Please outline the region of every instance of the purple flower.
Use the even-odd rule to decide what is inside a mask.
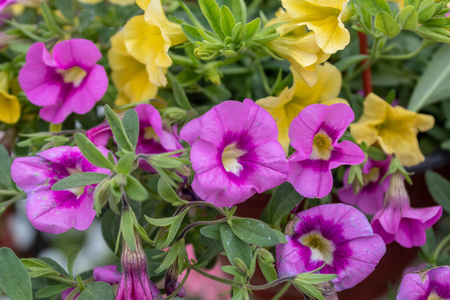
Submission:
[[[192,187],[200,198],[219,207],[230,207],[244,201],[254,194],[263,192],[279,185],[287,179],[289,170],[284,151],[277,140],[278,132],[276,124],[272,117],[262,108],[249,99],[245,99],[243,103],[235,101],[226,101],[216,106],[199,118],[193,120],[182,129],[180,137],[192,145],[190,158],[195,175]]]
[[[96,214],[93,208],[93,193],[95,185],[91,185],[59,191],[52,191],[51,188],[57,181],[73,174],[84,172],[95,172],[109,174],[111,171],[95,166],[85,159],[78,147],[61,146],[44,151],[39,153],[37,157],[26,157],[16,158],[11,167],[11,174],[12,178],[17,185],[27,193],[27,198],[26,209],[27,215],[33,226],[38,230],[50,233],[58,234],[66,231],[73,227],[78,230],[86,230],[92,222]],[[107,150],[101,146],[100,150],[106,155]]]
[[[292,147],[297,151],[289,158],[290,174],[288,180],[301,195],[311,198],[321,198],[327,195],[331,191],[333,184],[333,180],[331,170],[344,164],[351,165],[361,164],[365,158],[363,151],[355,144],[349,141],[338,142],[348,126],[354,120],[354,113],[348,105],[339,103],[330,106],[322,104],[312,104],[303,109],[290,125],[289,134]]]
[[[430,270],[426,272],[411,273],[404,276],[400,285],[399,291],[396,300],[429,300],[433,299],[438,300],[450,299],[450,266],[442,266]]]
[[[338,190],[337,194],[342,202],[348,204],[356,206],[363,212],[366,214],[374,214],[381,210],[383,206],[383,201],[384,195],[388,189],[390,176],[389,176],[380,183],[381,180],[385,175],[389,168],[391,158],[389,155],[386,160],[380,161],[373,160],[369,158],[362,168],[363,180],[364,184],[359,192],[355,192],[352,185],[348,184],[348,177],[350,169],[347,170],[344,176],[344,187]]]
[[[353,287],[367,277],[375,268],[386,250],[385,245],[380,237],[374,233],[366,217],[359,210],[344,204],[328,204],[318,206],[299,213],[293,221],[294,225],[287,227],[292,229],[287,238],[288,244],[279,244],[276,249],[276,253],[278,274],[280,277],[294,275],[313,270],[325,264],[319,273],[330,274],[337,274],[337,278],[333,280],[335,289],[339,291]]]
[[[0,0],[0,11],[1,13],[3,9],[8,6],[15,3],[17,1],[15,0]]]
[[[102,56],[100,51],[92,41],[81,39],[73,39],[55,44],[51,56],[43,43],[39,42],[32,45],[28,51],[25,64],[19,74],[19,83],[31,103],[43,107],[40,111],[41,119],[57,124],[62,123],[70,113],[84,114],[90,111],[107,90],[108,80],[104,68],[96,63]]]
[[[123,242],[123,249],[121,258],[122,268],[122,272],[123,272],[119,287],[115,300],[139,300],[144,299],[148,300],[161,299],[161,295],[158,289],[149,279],[147,271],[147,259],[141,244],[139,237],[135,234],[136,248],[133,253],[124,240]]]
[[[136,154],[155,154],[174,151],[182,149],[182,147],[176,134],[176,126],[173,131],[165,128],[158,110],[149,104],[140,104],[134,108],[138,114],[139,122],[139,135],[136,150]],[[105,122],[85,132],[87,136],[95,145],[106,146],[110,137],[112,137],[112,133],[108,123]],[[156,172],[146,161],[140,160],[140,167],[149,172]]]
[[[442,207],[438,206],[414,209],[410,207],[410,202],[409,197],[405,188],[403,175],[396,173],[391,176],[390,185],[385,197],[383,209],[374,216],[371,222],[374,231],[381,236],[386,244],[396,241],[404,247],[409,248],[416,246],[423,246],[426,242],[426,237],[425,230],[438,221],[442,214]]]

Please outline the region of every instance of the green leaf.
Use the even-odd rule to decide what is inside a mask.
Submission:
[[[187,201],[181,200],[175,192],[167,181],[162,177],[158,180],[157,189],[158,193],[161,197],[164,200],[170,203],[187,203]]]
[[[96,282],[91,283],[84,288],[81,292],[77,299],[80,300],[96,300],[100,299],[105,300],[114,300],[115,296],[114,291],[111,285],[105,282],[100,281],[96,281]]]
[[[120,230],[122,234],[123,238],[130,249],[132,253],[133,251],[134,253],[136,246],[136,242],[134,228],[134,219],[132,214],[134,214],[134,212],[131,209],[123,210],[123,212],[121,217],[121,221]]]
[[[82,248],[83,247],[78,247],[80,248],[76,249],[69,254],[67,262],[67,267],[69,275],[73,278],[73,267],[77,257]]]
[[[39,290],[35,293],[35,297],[39,299],[46,298],[48,298],[55,295],[60,293],[69,288],[73,287],[73,286],[66,284],[61,284],[59,285],[53,285],[45,287]]]
[[[220,241],[221,239],[220,230],[221,224],[211,224],[213,225],[208,225],[203,227],[200,229],[200,233],[206,237],[210,238],[211,239]]]
[[[220,9],[218,5],[215,0],[199,0],[200,9],[210,25],[213,30],[221,39],[225,38],[225,37],[221,29],[220,22]]]
[[[284,216],[286,215],[299,204],[301,203],[304,198],[298,194],[290,183],[285,182],[277,188],[272,196],[268,206],[268,215],[270,224],[274,224]]]
[[[174,243],[167,252],[167,253],[163,261],[155,271],[155,273],[159,273],[165,270],[171,266],[175,261],[177,258],[179,254],[184,248],[184,240],[181,240],[181,241]]]
[[[442,206],[445,211],[450,214],[450,182],[446,179],[437,173],[433,171],[427,171],[425,174],[425,178],[427,185],[429,191],[436,203]]]
[[[277,273],[273,264],[268,264],[262,263],[259,259],[259,265],[262,272],[268,283],[276,280],[278,278]]]
[[[450,64],[442,62],[447,61],[450,56],[450,45],[444,45],[436,52],[435,52],[431,61],[418,81],[416,85],[408,105],[408,110],[416,112],[420,110],[424,106],[441,101],[447,98],[450,93],[450,84],[447,83],[450,81]]]
[[[100,182],[109,176],[109,175],[101,173],[89,172],[82,172],[84,173],[79,173],[71,175],[60,180],[55,183],[51,188],[51,190],[56,191],[66,190],[72,188],[80,187],[99,183]]]
[[[398,16],[399,18],[400,24],[403,29],[409,30],[413,30],[417,28],[418,26],[418,13],[414,6],[410,5],[405,7],[400,11],[400,12]]]
[[[134,152],[134,149],[125,131],[125,129],[120,119],[110,107],[109,105],[106,105],[104,109],[107,120],[109,124],[115,140],[118,146],[123,149],[127,151]]]
[[[305,273],[297,275],[297,279],[301,280],[303,282],[311,284],[319,284],[325,282],[330,281],[338,277],[336,274],[322,274],[308,273]]]
[[[203,268],[207,266],[211,260],[213,260],[219,253],[223,251],[223,246],[221,241],[214,241],[213,243],[209,245],[207,249],[203,253],[198,260],[196,264],[197,267]]]
[[[236,22],[232,13],[228,7],[223,5],[220,9],[220,20],[221,28],[225,36],[231,36],[232,32],[232,30],[235,26]]]
[[[399,34],[401,30],[401,28],[390,14],[384,11],[381,11],[376,15],[374,24],[376,29],[377,29],[390,38],[392,38]]]
[[[169,226],[175,222],[178,217],[178,216],[169,217],[165,218],[157,218],[159,219],[148,217],[149,216],[144,216],[147,222],[155,226],[162,227]]]
[[[390,8],[386,0],[355,0],[355,1],[359,7],[368,12],[372,15],[376,15],[380,12],[385,12],[390,14],[391,12]]]
[[[139,118],[136,111],[133,109],[131,109],[127,111],[123,117],[122,121],[125,131],[125,132],[131,143],[134,149],[135,149],[137,144],[139,133]]]
[[[261,221],[253,219],[247,218],[237,218],[231,220],[232,224],[231,228],[234,234],[239,237],[243,241],[251,244],[258,245],[263,247],[267,247],[274,246],[280,243],[277,235],[272,228],[265,224]]]
[[[168,77],[172,85],[174,95],[174,99],[177,105],[182,108],[186,110],[192,110],[192,107],[186,95],[184,90],[181,85],[173,74],[169,73],[168,72]]]
[[[433,0],[422,0],[420,4],[418,10],[418,20],[421,22],[425,21],[432,17],[435,12],[435,1]]]
[[[189,210],[190,209],[185,209],[181,214],[177,216],[173,223],[171,224],[168,235],[166,239],[162,244],[156,246],[159,247],[160,249],[164,249],[167,248],[174,239],[175,238],[177,233],[184,218]]]
[[[63,35],[65,34],[56,22],[52,12],[46,2],[42,1],[40,4],[41,11],[44,18],[44,20],[49,30],[59,35]]]
[[[382,161],[386,159],[387,157],[387,156],[381,149],[374,147],[369,147],[367,151],[367,153],[371,159],[379,161]]]
[[[234,234],[229,225],[221,225],[220,230],[222,244],[229,260],[234,266],[238,267],[236,264],[236,259],[241,259],[246,265],[248,269],[251,266],[252,258],[252,252],[250,246],[246,243],[240,239]]]
[[[125,193],[131,198],[137,201],[144,201],[148,199],[148,193],[144,186],[140,183],[137,179],[130,175],[126,175],[127,180],[127,184],[124,187]]]
[[[98,149],[86,136],[78,132],[74,134],[76,143],[83,155],[88,161],[97,166],[108,169],[113,170],[115,169],[115,165],[110,162]]]
[[[73,1],[61,0],[56,0],[55,2],[56,6],[62,13],[65,17],[70,23],[73,23],[74,19],[74,11],[75,11],[74,7],[74,3]]]
[[[225,4],[230,8],[233,15],[236,20],[236,22],[240,22],[244,24],[247,22],[247,8],[244,0],[224,0]]]
[[[1,144],[0,145],[0,183],[4,185],[6,187],[11,187],[12,185],[11,174],[10,170],[11,164],[11,160],[8,152],[5,147]]]
[[[121,174],[128,175],[131,171],[133,163],[133,162],[136,157],[135,153],[131,152],[130,152],[128,153],[127,153],[119,159],[116,169],[119,174]]]
[[[248,23],[243,27],[247,29],[247,31],[244,40],[244,41],[247,46],[248,47],[251,43],[258,32],[260,28],[261,23],[261,19],[259,18],[257,18]]]
[[[302,282],[294,281],[294,285],[305,294],[311,298],[313,299],[324,300],[325,300],[321,293],[312,285],[307,283]]]
[[[354,55],[343,58],[336,62],[335,67],[339,69],[342,72],[346,70],[352,66],[360,63],[364,60],[369,58],[369,55],[366,55],[361,54],[357,55]]]
[[[79,26],[78,31],[81,32],[85,31],[87,29],[94,19],[96,15],[94,10],[90,9],[83,9],[79,14],[80,25]],[[61,0],[63,1],[70,2],[66,0],[65,0]]]
[[[197,28],[187,24],[182,24],[181,27],[187,38],[193,43],[194,43],[197,41],[203,41],[204,39],[200,33],[198,32]]]
[[[32,290],[30,277],[27,270],[12,250],[8,248],[0,248],[0,264],[1,268],[0,275],[0,289],[12,300],[32,300]]]

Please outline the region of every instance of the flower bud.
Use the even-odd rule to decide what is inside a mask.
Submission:
[[[176,263],[169,267],[169,268],[166,273],[165,280],[165,284],[164,288],[167,295],[169,295],[173,293],[178,287],[179,286],[179,282],[177,281],[179,273],[178,270],[178,266]],[[183,286],[179,292],[178,292],[176,296],[182,298],[186,296],[186,292]]]
[[[275,260],[272,254],[267,250],[263,248],[261,248],[259,254],[260,261],[265,264],[271,264],[275,262]]]
[[[248,273],[248,268],[247,266],[241,259],[237,258],[234,261],[235,265],[237,268],[241,273],[246,274]]]

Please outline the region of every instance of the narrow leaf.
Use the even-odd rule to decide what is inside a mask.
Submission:
[[[61,284],[63,285],[54,285],[45,287],[39,290],[35,293],[35,297],[39,299],[45,298],[49,298],[50,297],[60,293],[69,288],[74,287],[66,284]]]
[[[399,34],[401,30],[401,28],[390,14],[384,11],[380,11],[376,16],[374,24],[376,29],[377,29],[390,38],[392,38]]]
[[[164,200],[171,203],[176,203],[178,202],[187,203],[187,201],[181,200],[175,192],[167,181],[162,176],[158,181],[157,187],[158,193],[161,197]]]
[[[425,178],[427,185],[429,191],[436,203],[442,206],[445,211],[450,214],[450,182],[446,179],[437,173],[433,171],[427,171],[425,174]]]
[[[97,166],[108,169],[113,170],[115,169],[115,165],[110,162],[98,149],[86,136],[78,132],[75,135],[75,139],[76,143],[83,155],[88,161]]]
[[[125,132],[131,143],[134,149],[135,148],[136,148],[137,143],[139,134],[139,118],[136,111],[133,109],[131,109],[127,111],[123,117],[122,121],[125,131]]]
[[[107,120],[109,124],[115,140],[119,147],[123,149],[131,152],[134,151],[133,145],[131,143],[125,131],[125,129],[119,117],[114,112],[110,107],[109,105],[106,105],[104,109]]]
[[[84,173],[79,173],[71,175],[60,180],[53,184],[51,188],[53,191],[57,191],[66,190],[72,188],[80,187],[99,183],[100,182],[109,176],[109,175],[101,173],[89,172],[82,172]]]
[[[225,36],[231,36],[232,32],[232,30],[235,26],[236,22],[232,13],[228,7],[223,5],[220,9],[220,20],[221,28]]]
[[[199,0],[198,3],[199,1],[200,8],[203,14],[206,18],[211,27],[216,34],[223,39],[225,37],[221,29],[220,24],[220,9],[218,5],[215,0]]]
[[[124,187],[125,192],[128,196],[137,201],[144,201],[148,199],[148,193],[144,186],[140,183],[137,179],[130,175],[126,175],[127,180],[127,184]]]
[[[192,107],[186,95],[184,90],[180,84],[177,80],[175,76],[170,73],[168,73],[168,78],[169,78],[172,85],[174,96],[175,101],[179,107],[180,107],[186,110],[192,110]]]
[[[258,245],[263,247],[267,247],[274,246],[280,243],[277,234],[268,226],[262,222],[258,220],[246,218],[240,218],[236,219],[232,219],[232,224],[231,228],[234,234],[239,237],[243,241],[251,244]]]
[[[6,187],[11,187],[12,183],[10,174],[11,174],[10,170],[11,164],[11,160],[8,152],[5,147],[1,144],[0,145],[0,183],[4,185]]]
[[[355,0],[355,1],[358,5],[360,7],[368,12],[372,15],[376,15],[380,12],[385,12],[390,14],[391,13],[390,8],[386,0]]]

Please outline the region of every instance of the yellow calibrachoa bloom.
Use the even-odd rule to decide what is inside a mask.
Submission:
[[[135,0],[109,0],[111,3],[123,6],[129,5],[135,3]],[[100,2],[104,0],[78,0],[79,2],[87,4],[95,4]]]
[[[348,31],[345,27],[341,19],[348,0],[282,0],[282,6],[283,6],[296,24],[305,25],[314,32],[317,44],[325,53],[332,54],[340,50],[344,49],[346,45],[350,43],[350,35]]]
[[[309,32],[306,30],[306,26],[300,26],[294,22],[290,16],[282,10],[276,13],[276,17],[268,22],[266,26],[270,26],[274,23],[283,22],[290,22],[279,27],[278,26],[277,31],[280,35],[280,37],[266,44],[266,46],[280,56],[288,60],[297,73],[301,76],[308,86],[313,86],[317,81],[316,65],[325,62],[330,56],[329,54],[325,54],[317,44],[314,32]]]
[[[125,46],[125,34],[123,30],[111,37],[111,47],[107,54],[108,60],[112,70],[111,77],[112,80],[119,92],[115,102],[118,106],[150,99],[155,97],[158,90],[157,86],[150,82],[149,75],[147,71],[146,66],[131,56]]]
[[[171,65],[172,61],[168,53],[169,48],[187,41],[180,25],[169,21],[165,15],[161,4],[161,0],[152,0],[146,9],[145,15],[136,16],[129,20],[124,27],[125,37],[125,45],[128,52],[137,60],[146,65],[147,71],[150,77],[150,81],[157,86],[165,86],[167,81],[163,70]]]
[[[394,154],[404,166],[413,166],[425,160],[420,150],[416,134],[420,131],[426,131],[430,129],[434,126],[434,118],[429,115],[417,113],[409,111],[402,107],[398,106],[393,107],[388,103],[376,95],[371,92],[364,101],[364,111],[362,116],[357,123],[349,125],[351,133],[358,143],[366,142],[369,146],[378,143],[382,150],[389,154]]]
[[[141,9],[146,10],[146,9],[149,4],[151,0],[136,0],[136,3]]]
[[[10,124],[14,124],[19,120],[21,112],[19,101],[17,97],[13,95],[9,94],[8,89],[9,91],[9,75],[5,72],[1,72],[0,75],[0,122]]]
[[[289,138],[288,134],[290,125],[292,121],[300,112],[304,108],[309,105],[319,103],[330,105],[336,103],[342,103],[349,104],[346,100],[338,97],[341,88],[342,80],[342,76],[338,69],[329,63],[322,65],[317,65],[318,82],[312,87],[307,86],[300,76],[293,72],[294,78],[294,82],[292,88],[285,88],[278,97],[266,97],[255,102],[270,113],[277,123],[279,133],[278,140],[283,147],[286,153],[288,153],[289,145]]]

